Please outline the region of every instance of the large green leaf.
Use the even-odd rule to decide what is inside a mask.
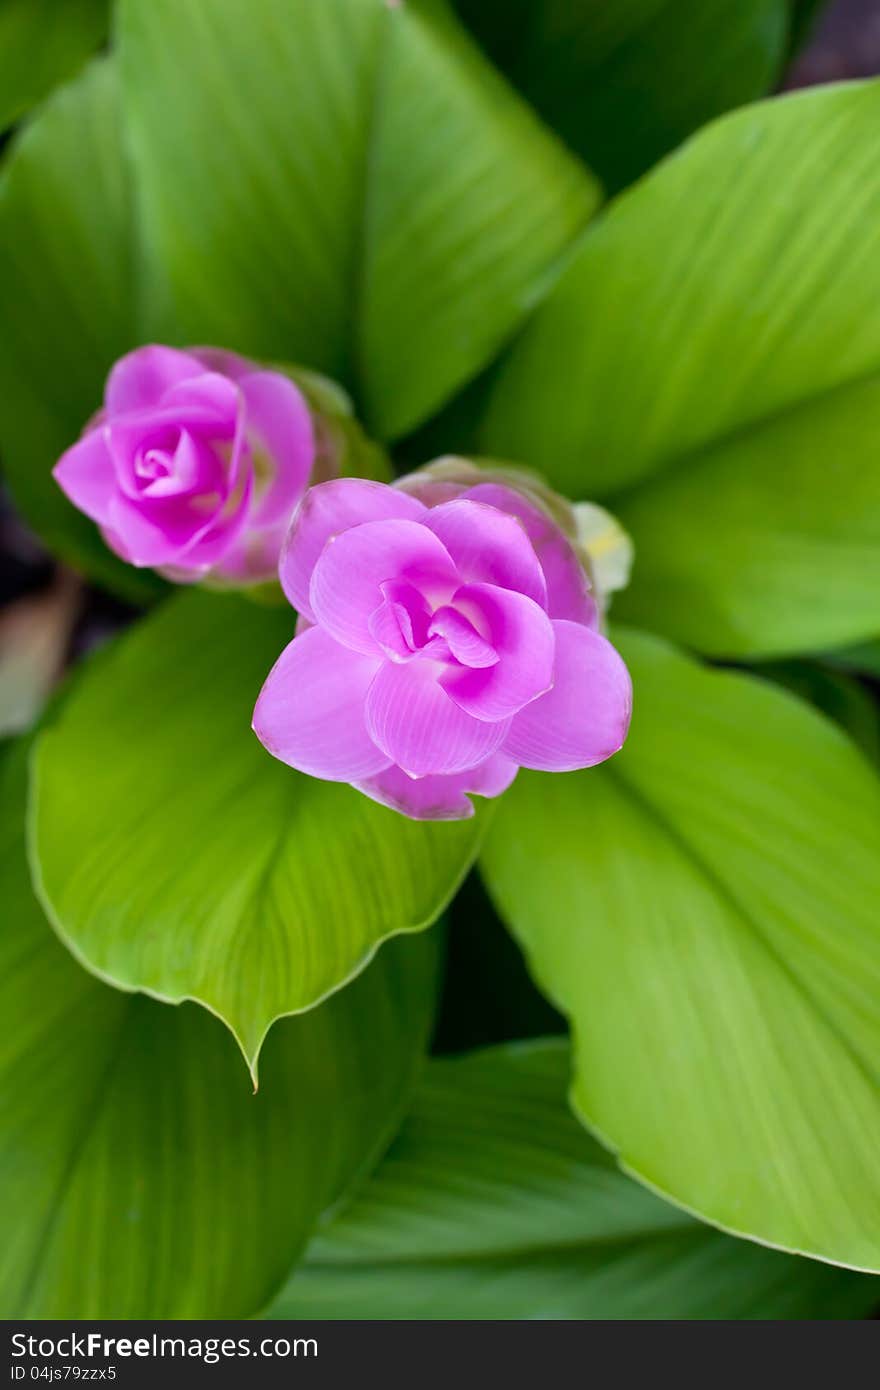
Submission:
[[[412,427],[485,364],[544,290],[560,258],[598,201],[595,184],[496,75],[437,0],[320,0],[152,0],[122,0],[120,49],[148,242],[168,274],[184,335],[318,367],[354,386],[372,427],[390,436]]]
[[[160,591],[160,580],[124,564],[109,551],[92,523],[71,505],[51,478],[51,468],[99,406],[108,366],[136,342],[130,193],[120,143],[118,91],[113,66],[105,61],[94,64],[80,80],[56,96],[16,143],[0,180],[0,459],[17,501],[34,527],[70,562],[135,599]]]
[[[521,775],[498,809],[483,862],[498,908],[519,937],[539,982],[572,1021],[578,1062],[573,1101],[589,1126],[617,1151],[626,1170],[716,1225],[770,1244],[860,1268],[880,1270],[880,1069],[880,918],[880,780],[842,732],[800,700],[748,675],[706,670],[655,638],[619,634],[636,690],[633,729],[624,751],[605,768],[564,776]]]
[[[457,8],[490,53],[542,115],[597,171],[610,189],[625,186],[702,124],[728,109],[765,93],[773,84],[786,51],[789,22],[789,0],[621,0],[469,0],[456,0]]]
[[[12,0],[0,0],[0,131],[72,73],[99,45],[107,32],[109,0]]]
[[[397,1122],[420,1056],[431,1011],[434,947],[430,937],[388,943],[363,977],[319,1009],[278,1026],[266,1048],[261,1092],[254,1097],[232,1041],[216,1021],[191,1005],[173,1008],[108,988],[79,967],[53,936],[30,890],[23,845],[24,759],[17,750],[4,769],[0,786],[0,891],[4,906],[0,948],[0,985],[4,1023],[0,1076],[4,1120],[0,1140],[0,1309],[5,1318],[243,1317],[257,1311],[277,1287],[322,1212],[377,1155]]]
[[[336,1318],[549,1318],[554,1319],[825,1318],[865,1316],[880,1300],[880,1281],[740,1242],[696,1222],[622,1176],[607,1153],[578,1126],[564,1104],[570,1054],[563,1041],[512,1046],[431,1064],[402,1130],[383,1163],[337,1219],[310,1246],[306,1259],[269,1311],[269,1316]]]
[[[880,766],[880,704],[865,685],[847,672],[828,668],[816,662],[800,661],[765,663],[758,668],[758,674],[775,681],[815,705],[846,730],[854,741],[872,761]]]
[[[273,1019],[310,1007],[362,969],[386,936],[429,925],[451,896],[476,853],[483,819],[447,824],[414,823],[346,787],[302,776],[272,759],[252,734],[249,722],[262,682],[293,631],[289,608],[261,608],[244,599],[192,592],[173,599],[87,668],[38,743],[34,764],[33,859],[41,897],[60,935],[87,966],[125,989],[140,989],[171,1002],[195,998],[228,1022],[252,1068]]]
[[[880,639],[851,647],[837,649],[824,655],[829,664],[841,666],[845,669],[858,671],[872,677],[876,680],[880,680]]]
[[[880,82],[831,87],[762,104],[718,121],[619,201],[587,234],[572,265],[524,334],[495,382],[482,447],[543,467],[565,493],[606,497],[635,539],[637,558],[631,587],[620,600],[620,615],[710,652],[729,655],[778,654],[841,644],[876,634],[880,620],[880,472],[870,465],[880,424],[880,317],[865,309],[880,286],[875,250],[880,217],[880,165],[875,158]]]

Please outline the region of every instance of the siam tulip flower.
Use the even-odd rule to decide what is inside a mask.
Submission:
[[[611,643],[598,631],[598,609],[588,575],[561,523],[532,487],[473,471],[463,480],[425,471],[391,486],[351,478],[327,482],[309,489],[293,521],[279,564],[282,588],[299,615],[298,633],[274,664],[254,711],[254,731],[271,754],[296,769],[325,780],[348,782],[372,798],[415,819],[458,819],[474,814],[468,794],[496,797],[509,786],[520,767],[559,772],[589,767],[610,757],[624,742],[630,718],[631,686],[627,670]]]
[[[294,509],[308,485],[316,455],[315,425],[305,396],[289,375],[215,349],[182,350],[155,345],[139,348],[119,360],[108,375],[103,408],[90,423],[81,439],[62,456],[53,475],[73,503],[97,522],[108,545],[132,565],[153,567],[179,582],[209,577],[225,582],[252,583],[275,577],[281,544]]]

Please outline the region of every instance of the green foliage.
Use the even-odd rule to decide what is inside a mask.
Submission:
[[[0,1268],[0,1305],[6,1318],[239,1317],[257,1311],[276,1288],[323,1211],[378,1154],[396,1123],[418,1064],[432,1010],[435,945],[428,937],[390,943],[356,983],[307,1016],[279,1024],[265,1050],[262,1091],[254,1097],[234,1045],[217,1021],[190,1005],[174,1008],[108,988],[81,969],[52,934],[29,886],[24,850],[24,747],[5,758],[0,773],[0,893],[4,906],[0,951],[0,986],[5,1027],[0,1062],[3,1126],[0,1132],[0,1215],[4,1236]]]
[[[229,1024],[254,1072],[262,1043],[273,1019],[311,1007],[366,966],[380,942],[393,933],[425,927],[439,914],[478,850],[482,819],[441,825],[408,821],[348,788],[299,775],[268,756],[249,728],[255,697],[276,656],[293,634],[289,608],[259,607],[242,599],[192,591],[168,603],[88,668],[38,742],[34,769],[33,844],[40,894],[58,931],[81,961],[110,982],[173,1002],[194,998]]]
[[[244,352],[305,362],[353,386],[369,425],[385,438],[412,428],[487,362],[540,296],[562,255],[596,206],[597,187],[502,83],[437,0],[417,0],[395,8],[380,0],[164,0],[122,0],[120,54],[148,246],[170,283],[177,319],[188,338],[234,344]]]
[[[875,230],[880,214],[880,177],[874,153],[880,82],[836,86],[759,105],[718,121],[616,203],[586,236],[567,273],[533,319],[497,377],[483,434],[485,452],[514,457],[543,469],[570,496],[606,497],[634,538],[637,558],[631,587],[620,599],[619,615],[715,655],[745,656],[797,653],[872,637],[880,624],[880,471],[867,465],[880,425],[880,319],[863,311],[875,267]]]
[[[841,1318],[866,1316],[880,1299],[880,1281],[798,1259],[730,1238],[699,1223],[623,1177],[609,1154],[583,1132],[564,1104],[570,1054],[561,1041],[518,1045],[431,1064],[403,1128],[386,1159],[341,1214],[311,1245],[304,1263],[269,1310],[268,1316],[299,1318],[547,1318],[552,1319]]]
[[[790,0],[628,0],[457,0],[457,7],[491,55],[542,115],[597,172],[612,192],[628,184],[705,122],[731,108],[767,93],[777,77],[787,45]]]
[[[0,444],[4,471],[27,518],[61,556],[132,599],[145,599],[163,590],[158,577],[133,569],[111,554],[91,521],[74,509],[51,478],[51,468],[101,405],[104,378],[114,360],[138,341],[135,305],[131,191],[120,145],[120,115],[115,70],[106,62],[98,62],[73,86],[62,91],[17,141],[0,178]]]
[[[634,576],[613,614],[646,630],[619,633],[636,688],[632,738],[610,766],[565,776],[521,774],[498,808],[459,824],[420,824],[272,761],[248,728],[261,683],[294,630],[289,607],[200,591],[180,593],[75,675],[35,744],[29,818],[30,885],[23,850],[24,751],[0,767],[1,984],[8,1023],[0,1070],[7,1119],[0,1137],[0,1312],[17,1317],[248,1316],[267,1306],[324,1212],[366,1174],[400,1117],[434,1004],[436,942],[424,929],[450,904],[452,950],[437,1046],[446,1050],[553,1029],[563,1012],[574,1030],[574,1109],[639,1187],[563,1108],[567,1046],[549,1042],[434,1063],[390,1157],[317,1241],[273,1310],[287,1316],[806,1317],[861,1315],[877,1300],[871,1280],[828,1264],[880,1271],[880,1029],[878,710],[869,678],[880,674],[880,382],[877,267],[879,82],[843,85],[751,106],[709,125],[590,223],[601,192],[577,153],[619,189],[713,115],[771,86],[787,43],[815,4],[772,1],[458,0],[485,49],[564,139],[545,127],[440,0],[120,0],[114,47],[14,134],[0,176],[0,456],[21,510],[64,560],[139,602],[164,595],[162,580],[122,564],[52,482],[51,467],[96,411],[111,362],[143,340],[212,344],[298,367],[323,400],[337,377],[376,438],[473,449],[536,467],[573,500],[605,500],[636,541]],[[104,6],[70,0],[36,53],[45,4],[0,3],[1,124],[77,68],[103,34]],[[348,472],[385,466],[353,417],[328,426]],[[724,659],[761,661],[757,674],[706,669],[662,637]],[[816,1258],[811,1263],[709,1230],[646,1186],[723,1230]],[[489,830],[481,864],[498,916],[473,881],[451,905]],[[255,1098],[229,1033],[229,1028],[260,1085]]]
[[[880,953],[876,906],[880,892],[880,782],[843,733],[799,700],[747,675],[707,671],[655,638],[617,633],[637,691],[633,728],[624,752],[602,769],[552,778],[522,775],[497,810],[482,863],[493,895],[524,949],[539,982],[572,1022],[576,1053],[575,1107],[592,1129],[617,1151],[624,1168],[712,1223],[776,1246],[869,1270],[880,1270],[880,1204],[875,1157],[880,1139],[880,1079],[877,1072]]]
[[[0,131],[68,77],[97,49],[107,33],[109,0],[0,0]]]

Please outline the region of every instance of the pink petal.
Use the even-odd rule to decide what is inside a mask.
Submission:
[[[364,703],[378,664],[339,645],[318,628],[312,628],[299,635],[285,648],[266,680],[255,707],[252,728],[271,755],[302,772],[330,781],[357,781],[373,775],[387,767],[390,759],[373,744],[365,724]]]
[[[466,793],[470,792],[492,797],[506,790],[518,771],[517,765],[496,754],[478,767],[466,772],[449,775],[431,775],[416,779],[411,778],[398,767],[392,766],[368,780],[357,783],[357,788],[372,799],[412,819],[423,820],[457,820],[473,817],[474,808]]]
[[[105,391],[105,404],[108,414],[115,415],[156,405],[167,390],[177,383],[202,374],[204,369],[200,362],[187,352],[160,345],[149,345],[134,350],[117,361],[109,374]]]
[[[454,561],[463,582],[486,582],[525,594],[542,606],[546,603],[546,584],[541,566],[522,524],[514,517],[482,502],[471,500],[472,493],[467,497],[445,503],[429,511],[425,523],[441,540]]]
[[[551,517],[513,488],[497,483],[477,484],[467,495],[475,502],[480,501],[518,517],[524,527],[542,568],[546,583],[547,597],[546,607],[551,618],[566,618],[596,628],[598,624],[598,610],[589,590],[589,581],[572,545],[564,533]]]
[[[311,416],[304,398],[293,382],[281,374],[267,371],[244,376],[239,384],[246,406],[246,435],[253,455],[265,454],[268,482],[251,519],[253,525],[261,527],[289,517],[307,485],[315,457],[315,442]],[[260,482],[259,458],[257,458],[257,481]]]
[[[519,770],[519,765],[506,757],[501,753],[496,753],[480,766],[465,774],[467,791],[490,798],[500,795],[512,784]]]
[[[384,663],[379,670],[367,696],[366,707],[367,726],[371,736],[394,763],[415,777],[436,773],[451,773],[464,771],[482,762],[500,747],[510,726],[509,719],[492,724],[473,718],[452,702],[438,682],[439,665],[422,657],[405,664]]]
[[[631,678],[620,656],[606,638],[584,626],[565,620],[555,620],[556,658],[553,689],[515,715],[503,752],[524,767],[540,770],[562,772],[593,766],[612,756],[624,743],[630,720],[632,700]]]
[[[455,567],[440,540],[420,522],[400,519],[365,522],[329,539],[313,570],[309,593],[310,610],[322,627],[344,645],[366,654],[379,655],[381,649],[369,628],[370,617],[383,601],[382,584],[394,580],[405,580],[415,585],[432,603],[441,602],[453,592],[458,582]]]
[[[430,622],[430,636],[438,635],[444,638],[453,657],[464,665],[471,668],[483,668],[498,664],[500,658],[492,644],[483,637],[471,621],[454,607],[442,607],[434,613]]]
[[[243,412],[243,396],[240,387],[221,374],[203,372],[200,376],[173,384],[162,398],[161,408],[164,413],[172,410],[176,412],[176,418],[182,422],[184,418],[182,412],[194,411],[205,421],[204,430],[217,428],[220,433],[217,437],[228,437],[232,435]]]
[[[426,513],[420,501],[384,484],[360,479],[336,479],[316,485],[307,492],[295,516],[281,554],[279,576],[286,596],[296,611],[313,620],[309,599],[309,588],[313,570],[328,540],[361,523],[386,519],[417,519]]]
[[[70,500],[91,519],[102,524],[107,522],[111,501],[117,491],[115,471],[106,440],[105,428],[100,427],[87,434],[63,454],[53,471],[53,477]]]
[[[478,719],[493,722],[511,716],[549,689],[553,681],[555,644],[553,625],[542,608],[526,595],[487,584],[473,584],[460,587],[454,597],[454,606],[465,614],[486,637],[499,659],[497,664],[481,669],[449,666],[440,679],[455,704]]]

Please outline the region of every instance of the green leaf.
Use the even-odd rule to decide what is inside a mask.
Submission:
[[[633,1175],[716,1225],[775,1246],[874,1271],[880,1269],[880,1202],[875,1173],[880,1134],[880,1019],[876,1003],[880,989],[880,780],[842,732],[801,701],[747,675],[707,670],[655,638],[621,632],[619,644],[633,676],[635,703],[632,733],[622,753],[604,768],[563,776],[521,775],[499,807],[482,864],[498,908],[519,939],[539,983],[571,1020],[576,1040],[575,1106]]]
[[[483,820],[435,825],[410,821],[343,785],[321,782],[294,772],[271,758],[250,730],[252,710],[264,678],[292,635],[293,615],[288,607],[260,607],[240,598],[190,591],[170,601],[86,669],[38,743],[33,779],[33,860],[40,896],[61,937],[88,967],[122,988],[143,990],[171,1003],[193,998],[220,1016],[233,1031],[252,1070],[273,1019],[309,1008],[361,970],[387,936],[428,926],[451,897],[476,853]]]
[[[790,52],[795,53],[806,44],[809,39],[822,11],[827,8],[828,0],[790,0],[792,12],[790,44]]]
[[[880,424],[880,317],[864,310],[879,270],[874,248],[880,217],[880,168],[875,157],[880,82],[836,86],[776,100],[721,119],[616,203],[585,237],[576,258],[513,351],[496,381],[482,441],[484,451],[542,466],[561,490],[578,497],[603,496],[634,538],[637,558],[630,587],[615,610],[622,617],[718,655],[779,655],[861,640],[880,628],[880,473],[869,465]]]
[[[579,1127],[564,1105],[570,1053],[563,1041],[512,1046],[431,1064],[402,1130],[383,1163],[337,1219],[315,1241],[267,1316],[299,1318],[665,1319],[844,1318],[866,1316],[880,1299],[876,1280],[739,1242],[701,1225],[622,1176],[607,1153]]]
[[[854,670],[865,674],[876,680],[880,678],[880,639],[856,646],[836,649],[823,655],[823,659],[830,664],[839,666],[848,670]]]
[[[665,0],[510,0],[457,0],[457,8],[490,54],[543,116],[614,191],[630,183],[698,127],[730,108],[764,94],[773,85],[787,48],[789,0],[715,0],[710,4]]]
[[[476,872],[471,872],[446,913],[447,928],[445,976],[432,1046],[435,1053],[455,1053],[497,1043],[565,1033],[565,1022],[535,987],[526,969],[522,954],[495,910]]]
[[[597,205],[597,187],[484,61],[437,0],[320,0],[155,0],[149,5],[123,0],[120,13],[120,48],[147,238],[156,260],[166,271],[185,338],[225,343],[256,355],[302,361],[354,386],[370,426],[384,437],[413,427],[488,361],[547,287],[561,256]]]
[[[828,669],[817,662],[790,661],[760,665],[756,673],[772,680],[812,703],[845,729],[853,740],[872,761],[880,766],[880,706],[867,687],[858,680],[842,671]]]
[[[42,114],[17,141],[0,179],[0,317],[0,449],[4,472],[27,519],[62,557],[128,597],[141,601],[164,588],[157,576],[128,567],[109,551],[93,523],[69,503],[51,477],[51,469],[100,405],[104,379],[113,360],[135,344],[130,192],[119,137],[120,116],[114,67],[105,61],[94,64],[81,79],[52,99]]]
[[[25,761],[19,748],[4,765],[0,785],[0,891],[4,905],[0,960],[4,1040],[0,1053],[0,1087],[4,1120],[0,1144],[0,1222],[5,1232],[0,1267],[0,1305],[10,1318],[219,1318],[250,1316],[271,1297],[322,1212],[378,1154],[395,1127],[423,1047],[430,1018],[435,959],[431,937],[389,943],[361,979],[317,1010],[278,1026],[265,1050],[262,1090],[254,1097],[230,1037],[203,1011],[187,1004],[177,1009],[108,988],[79,968],[54,937],[32,895],[22,842]]]
[[[108,27],[108,0],[37,0],[0,0],[0,130],[6,127],[59,83],[67,79],[103,41]]]

